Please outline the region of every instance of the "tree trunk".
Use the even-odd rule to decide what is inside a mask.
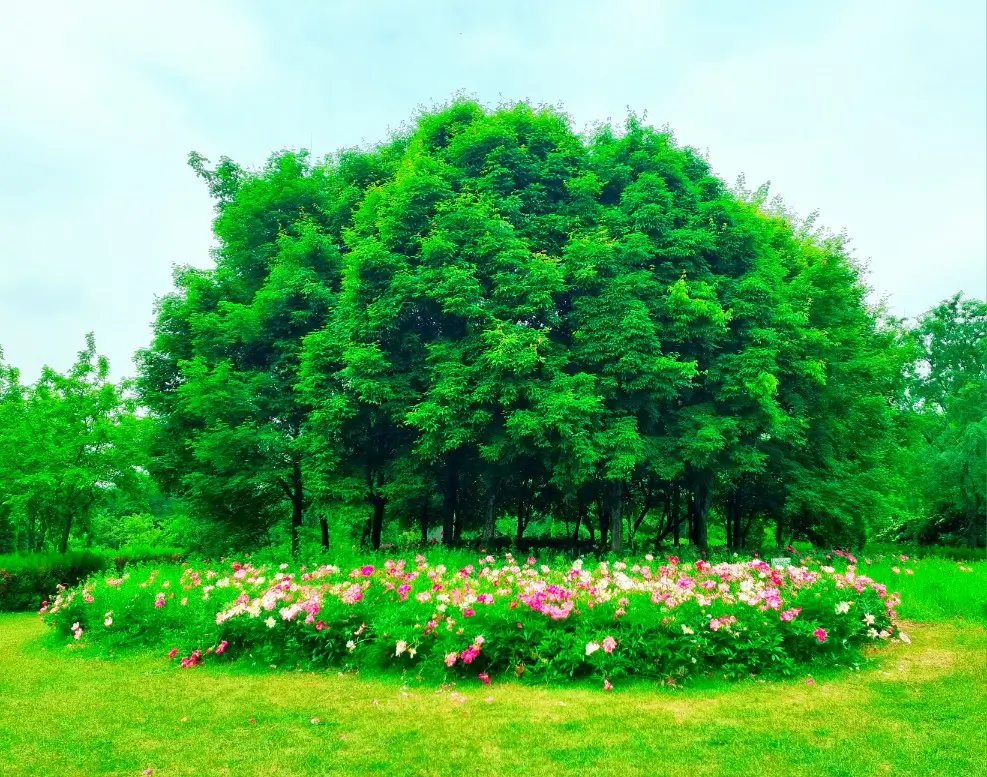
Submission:
[[[696,528],[695,511],[696,507],[694,490],[690,488],[688,492],[687,514],[688,526],[688,539],[691,544],[696,545]]]
[[[297,557],[300,549],[299,532],[302,522],[304,507],[304,496],[300,463],[296,461],[293,465],[292,474],[292,487],[291,500],[292,504],[291,527],[291,552],[293,557]]]
[[[371,499],[373,508],[370,536],[371,547],[376,550],[380,548],[382,531],[386,500],[378,495],[373,495]]]
[[[528,510],[525,501],[523,497],[518,500],[516,529],[515,544],[519,544],[524,534],[528,521]]]
[[[694,514],[694,524],[695,542],[698,548],[703,551],[708,550],[708,527],[707,522],[712,496],[711,482],[708,476],[702,476],[695,485]]]
[[[496,485],[490,487],[487,500],[484,517],[484,524],[482,537],[484,543],[490,543],[493,538],[495,530],[495,510],[497,491]]]
[[[421,541],[424,545],[428,542],[429,520],[429,501],[425,500],[423,503],[422,509],[419,516],[420,526]]]
[[[67,551],[71,528],[73,522],[74,516],[73,512],[69,512],[65,521],[59,545],[59,552],[64,555]]]
[[[572,534],[573,542],[578,543],[579,539],[580,526],[588,510],[588,506],[582,503],[580,503],[577,513],[573,535]]]
[[[611,538],[611,550],[616,553],[621,553],[623,549],[623,519],[622,515],[623,499],[623,481],[615,481],[608,485],[609,494],[607,500],[608,522]]]
[[[673,538],[675,548],[679,547],[680,543],[681,516],[680,493],[680,489],[678,485],[673,486],[672,501]]]
[[[320,524],[321,538],[321,544],[324,549],[328,549],[330,547],[329,526],[326,516],[321,515],[319,520]]]
[[[455,520],[457,505],[459,473],[458,463],[452,453],[446,461],[445,485],[443,497],[443,544],[450,547],[454,544]]]
[[[776,544],[779,551],[784,547],[784,518],[782,514],[779,514],[777,519],[776,528]]]

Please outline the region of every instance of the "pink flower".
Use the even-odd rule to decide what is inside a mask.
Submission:
[[[175,658],[178,654],[178,649],[176,648],[172,648],[168,653],[168,658],[171,659]]]
[[[813,636],[816,637],[819,643],[825,643],[827,636],[827,631],[822,628],[818,628],[813,631]]]
[[[791,621],[800,614],[802,607],[797,607],[780,613],[780,619],[783,621],[790,622]]]
[[[228,647],[228,643],[226,640],[222,640],[216,648],[215,651],[216,655],[219,655],[225,652],[226,648]]]
[[[457,662],[458,654],[454,652],[449,652],[451,653],[446,654],[444,661],[447,667],[451,667]]]
[[[608,636],[602,641],[601,645],[604,651],[609,654],[613,652],[617,645],[617,643],[612,636]]]
[[[612,683],[606,678],[604,678],[603,687],[605,691],[610,691],[614,688],[613,687]]]
[[[154,606],[157,608],[165,607],[166,601],[164,593],[159,593],[156,598]]]
[[[815,684],[815,680],[814,679],[810,677],[805,680],[805,684],[809,685],[813,685]]]
[[[478,678],[485,684],[490,685],[491,680],[488,674],[484,673],[479,673]]]
[[[475,610],[471,607],[467,607],[462,610],[463,617],[470,617],[476,614]]]
[[[375,570],[375,567],[371,565],[365,565],[360,568],[360,572],[363,576],[368,577],[372,575]]]

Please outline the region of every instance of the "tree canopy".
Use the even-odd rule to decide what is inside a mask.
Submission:
[[[355,530],[376,546],[389,531],[408,530],[452,544],[467,536],[522,539],[533,526],[620,550],[644,530],[652,543],[684,536],[706,547],[712,518],[730,546],[742,547],[770,525],[779,541],[800,537],[851,544],[886,517],[906,353],[899,325],[868,304],[861,274],[842,238],[820,232],[766,203],[766,192],[731,191],[700,154],[635,118],[580,136],[562,112],[520,104],[493,110],[459,100],[418,120],[377,148],[344,151],[314,163],[306,153],[281,152],[255,172],[224,159],[212,169],[198,154],[189,160],[217,200],[215,269],[177,271],[175,291],[159,302],[153,344],[140,355],[140,396],[159,424],[151,471],[201,515],[244,541],[258,540],[287,519],[297,548],[299,526],[318,521],[328,544],[330,519],[363,509]]]

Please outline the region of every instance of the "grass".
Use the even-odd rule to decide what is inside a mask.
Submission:
[[[751,682],[675,691],[641,683],[619,688],[612,694],[585,688],[543,689],[514,685],[462,687],[466,702],[455,701],[448,689],[403,689],[400,682],[323,673],[258,673],[237,665],[177,671],[162,657],[143,654],[109,660],[48,647],[43,626],[31,615],[0,615],[0,761],[4,777],[136,775],[149,768],[158,776],[249,775],[461,775],[646,775],[734,775],[754,772],[793,775],[984,775],[983,755],[987,747],[987,677],[984,672],[987,631],[981,624],[911,624],[912,645],[885,648],[859,672],[788,682]]]
[[[622,684],[610,695],[595,687],[542,688],[512,684],[403,687],[399,679],[340,676],[334,673],[254,671],[241,662],[180,671],[159,654],[137,653],[105,659],[91,648],[66,650],[54,642],[34,615],[0,615],[0,773],[3,777],[137,775],[150,768],[157,777],[357,775],[526,775],[716,775],[762,774],[864,777],[872,775],[987,775],[987,563],[927,558],[902,562],[885,556],[859,568],[903,595],[899,611],[913,644],[881,646],[857,672],[816,675],[814,681],[718,683],[677,690],[643,682]]]

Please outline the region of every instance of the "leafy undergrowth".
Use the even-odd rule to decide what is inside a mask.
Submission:
[[[987,632],[978,625],[908,624],[912,646],[883,646],[860,672],[801,675],[788,681],[744,681],[684,689],[628,680],[610,694],[578,687],[542,688],[507,682],[488,688],[474,682],[436,689],[407,688],[398,678],[341,676],[335,671],[260,672],[241,662],[176,672],[166,658],[146,652],[104,661],[82,651],[44,650],[43,625],[30,615],[0,617],[0,749],[5,777],[57,774],[63,777],[136,777],[151,768],[154,777],[359,775],[385,773],[390,777],[523,774],[532,776],[569,774],[713,777],[748,773],[848,777],[879,775],[981,775],[987,726],[987,673],[982,672]]]
[[[261,665],[289,668],[333,667],[351,672],[402,671],[409,682],[469,679],[487,684],[509,678],[556,682],[591,678],[608,691],[618,679],[634,676],[660,679],[670,685],[705,676],[792,675],[801,667],[855,664],[861,646],[873,640],[908,639],[893,623],[899,596],[850,565],[840,571],[823,563],[772,566],[763,560],[710,563],[646,557],[637,562],[539,564],[535,559],[515,560],[509,554],[501,559],[486,555],[457,570],[420,556],[345,569],[330,565],[291,570],[287,563],[269,567],[229,562],[212,566],[175,566],[135,570],[121,576],[96,575],[78,588],[61,592],[42,614],[72,649],[92,646],[110,650],[143,646],[159,649],[186,667],[239,658]]]

